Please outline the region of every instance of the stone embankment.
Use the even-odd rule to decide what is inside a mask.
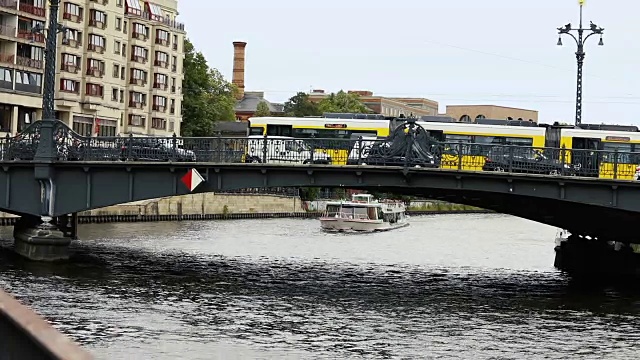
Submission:
[[[294,196],[259,194],[234,194],[204,193],[154,199],[111,206],[78,213],[79,223],[134,222],[195,220],[236,219],[279,218],[316,218],[323,212],[327,202],[323,200],[313,201],[301,201],[299,197]],[[428,201],[411,204],[408,212],[413,215],[462,213],[482,213],[488,211],[459,205]],[[13,225],[17,217],[10,214],[0,213],[0,225]]]

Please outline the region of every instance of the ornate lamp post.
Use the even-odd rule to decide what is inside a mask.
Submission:
[[[576,57],[577,61],[577,80],[575,125],[578,126],[582,123],[582,107],[583,75],[583,66],[586,53],[584,51],[584,45],[588,38],[595,34],[600,35],[599,46],[603,46],[604,44],[602,36],[605,29],[591,22],[589,28],[583,28],[583,7],[586,0],[579,0],[580,12],[580,22],[578,28],[572,28],[571,23],[557,29],[559,36],[557,45],[562,47],[562,35],[565,34],[571,36],[575,41],[577,45]],[[577,32],[577,37],[571,32]],[[585,31],[587,32],[585,37]]]

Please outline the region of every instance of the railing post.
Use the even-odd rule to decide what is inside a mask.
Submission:
[[[618,165],[619,149],[616,148],[614,151],[614,155],[613,172],[613,179],[617,179],[618,177]]]
[[[513,172],[513,155],[514,157],[513,151],[513,147],[508,145],[505,146],[508,146],[508,150],[509,156],[508,155],[509,160],[508,165],[508,172],[511,173]]]
[[[566,148],[565,144],[563,144],[561,150],[560,148],[561,154],[561,175],[563,175],[564,176],[566,172],[565,163],[566,165]]]
[[[177,136],[175,132],[174,132],[172,136],[172,149],[171,160],[174,161],[176,160],[177,150]]]
[[[463,145],[464,144],[460,143],[458,145],[458,169],[459,171],[462,170],[463,154]]]
[[[131,158],[132,151],[133,135],[134,134],[130,133],[127,139],[127,144],[126,159],[124,160],[130,160]]]
[[[362,141],[363,137],[361,135],[358,140],[359,143],[358,148],[359,149],[358,154],[358,165],[361,165],[362,163],[363,145]],[[348,162],[348,159],[347,160]]]
[[[263,138],[262,161],[262,163],[267,163],[267,149],[268,151],[267,144],[268,139],[266,133]]]

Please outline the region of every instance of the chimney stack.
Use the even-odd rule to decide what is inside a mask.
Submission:
[[[233,75],[232,82],[238,89],[237,100],[243,99],[245,90],[245,83],[244,79],[245,75],[245,52],[246,42],[233,42],[234,50]]]

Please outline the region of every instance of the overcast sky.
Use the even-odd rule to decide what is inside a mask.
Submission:
[[[299,91],[308,92],[312,87],[328,91],[349,90],[370,90],[379,95],[425,97],[439,102],[441,113],[447,104],[493,104],[539,110],[541,122],[573,121],[575,115],[576,45],[570,37],[563,37],[564,47],[557,47],[557,28],[569,22],[577,25],[579,17],[578,0],[398,0],[390,1],[368,0],[323,0],[319,1],[261,0],[225,1],[179,0],[180,17],[197,49],[203,52],[211,66],[219,69],[230,81],[232,73],[233,41],[247,41],[246,86],[247,91],[265,91],[269,101],[282,102]],[[585,26],[591,21],[605,28],[604,47],[597,46],[598,38],[594,35],[586,44],[583,123],[616,123],[640,125],[640,49],[638,17],[640,2],[631,0],[588,0],[584,9]]]

